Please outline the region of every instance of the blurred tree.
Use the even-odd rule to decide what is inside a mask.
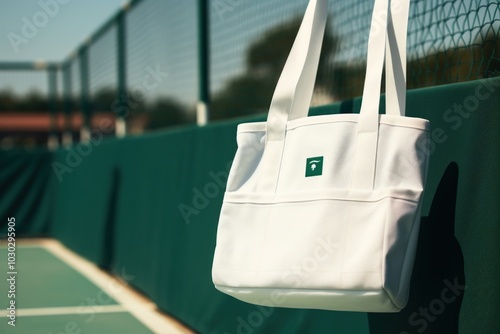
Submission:
[[[44,94],[37,90],[33,90],[29,91],[26,95],[22,96],[17,95],[9,89],[5,89],[7,90],[0,91],[0,112],[49,112],[49,104],[48,97]],[[58,99],[56,102],[57,103],[61,102]]]
[[[5,89],[7,90],[0,91],[0,111],[11,111],[15,110],[17,102],[17,99],[14,93],[9,89]]]
[[[22,111],[26,111],[47,112],[49,109],[49,105],[47,96],[36,90],[32,90],[23,98],[18,100],[18,109]]]
[[[300,26],[301,18],[299,17],[288,22],[272,28],[261,37],[252,43],[247,51],[246,58],[246,69],[245,73],[229,80],[221,91],[215,94],[212,99],[211,114],[211,119],[220,119],[240,116],[267,111],[276,85]],[[316,81],[316,87],[320,87],[325,91],[331,92],[332,85],[326,69],[330,62],[338,43],[338,38],[328,30],[325,34],[323,44],[318,74]]]
[[[147,129],[156,129],[179,125],[189,122],[194,122],[193,113],[189,113],[186,107],[174,98],[168,97],[161,97],[153,102],[147,102],[144,96],[133,91],[128,92],[126,96],[118,96],[116,90],[112,87],[104,87],[96,92],[93,96],[92,101],[93,112],[113,112],[117,115],[121,110],[125,118],[130,125],[134,129],[134,133],[141,133]]]
[[[167,98],[160,98],[147,110],[147,114],[149,118],[147,125],[147,129],[156,129],[179,125],[194,121],[194,117],[190,117],[187,109],[184,105],[172,98],[165,97]]]
[[[480,77],[500,76],[500,33],[497,29],[496,31],[490,26],[489,29],[478,34],[476,38],[475,44],[479,46],[475,51],[474,58],[480,64],[477,72]]]
[[[491,76],[496,76],[500,74],[500,34],[491,28],[486,31],[479,32],[473,42],[467,45],[456,46],[449,49],[430,54],[422,58],[409,61],[408,66],[408,88],[415,88],[439,85],[473,80]]]
[[[407,88],[410,89],[454,83],[479,79],[487,77],[500,75],[500,35],[490,27],[487,31],[480,32],[472,43],[460,46],[456,46],[442,51],[426,54],[423,58],[410,52],[407,65]],[[331,78],[336,99],[343,100],[361,96],[363,88],[366,69],[366,63],[357,63],[353,65],[346,63],[341,63],[334,66]],[[384,83],[381,90],[385,90]]]
[[[93,95],[92,100],[92,107],[94,112],[104,112],[102,111],[108,112],[112,109],[112,104],[117,98],[117,94],[116,90],[112,87],[104,87],[99,90]]]

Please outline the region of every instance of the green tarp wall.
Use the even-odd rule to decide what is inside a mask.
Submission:
[[[0,237],[4,236],[7,229],[7,217],[14,217],[16,221],[16,232],[21,235],[28,236],[41,236],[47,234],[54,209],[53,204],[55,197],[53,177],[51,166],[54,157],[52,153],[39,149],[29,151],[13,149],[15,150],[0,151]]]
[[[236,125],[244,121],[261,121],[265,116],[214,124],[201,128],[185,128],[116,140],[101,141],[96,134],[92,143],[52,152],[1,151],[0,168],[2,232],[5,232],[6,217],[15,216],[21,233],[30,236],[48,233],[81,255],[119,275],[156,302],[159,307],[200,333],[447,333],[497,333],[500,326],[500,242],[500,160],[500,79],[494,78],[470,82],[410,91],[407,99],[408,115],[430,119],[432,128],[430,171],[425,195],[422,224],[409,304],[402,312],[395,314],[374,314],[261,308],[240,302],[216,291],[211,282],[211,265],[215,243],[217,223],[227,172],[236,149],[235,139]],[[312,109],[312,115],[359,110],[360,99]]]

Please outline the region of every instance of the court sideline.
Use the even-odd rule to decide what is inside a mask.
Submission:
[[[16,242],[16,275],[9,275],[7,245],[4,240],[0,241],[0,267],[3,273],[0,288],[0,333],[27,334],[35,333],[52,334],[82,334],[86,333],[99,334],[128,333],[140,334],[145,333],[186,334],[194,333],[172,318],[158,311],[155,304],[115,277],[103,271],[93,264],[69,250],[56,240],[48,239],[30,239]],[[16,307],[15,327],[9,324],[13,318],[8,318],[9,312],[8,307],[13,299]],[[120,276],[133,281],[133,277],[124,272]],[[8,291],[13,288],[15,289],[14,296]],[[15,276],[15,280],[7,281],[11,276]],[[11,281],[15,283],[14,287],[10,286]]]

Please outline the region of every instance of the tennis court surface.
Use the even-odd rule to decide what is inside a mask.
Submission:
[[[73,253],[56,241],[39,239],[17,242],[16,253],[15,298],[7,298],[11,286],[4,277],[0,286],[0,333],[20,333],[69,334],[86,333],[99,334],[128,333],[193,333],[173,319],[159,312],[153,303],[127,286],[127,284],[104,272],[93,264]],[[14,300],[16,308],[15,326],[9,325],[8,308],[10,300]],[[7,269],[7,248],[4,241],[0,245],[0,262]],[[134,279],[123,272],[122,277]]]

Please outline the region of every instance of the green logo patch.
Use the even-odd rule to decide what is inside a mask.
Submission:
[[[306,161],[306,171],[305,176],[308,177],[317,176],[322,175],[323,165],[323,156],[319,156],[321,157],[316,157],[308,158]]]

